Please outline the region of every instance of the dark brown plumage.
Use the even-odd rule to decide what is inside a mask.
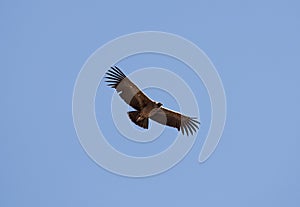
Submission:
[[[161,124],[176,128],[184,134],[190,135],[189,133],[193,134],[199,127],[200,122],[196,120],[196,118],[183,115],[179,113],[163,107],[161,103],[156,102],[147,97],[134,83],[129,80],[126,76],[118,67],[115,66],[106,72],[106,81],[108,85],[116,89],[121,98],[128,104],[136,110],[128,112],[129,118],[137,125],[146,129],[148,128],[149,118]]]

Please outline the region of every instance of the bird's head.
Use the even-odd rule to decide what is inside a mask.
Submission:
[[[163,104],[159,102],[156,102],[157,107],[161,107]]]

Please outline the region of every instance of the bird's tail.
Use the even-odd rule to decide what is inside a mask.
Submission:
[[[131,111],[129,112],[128,113],[129,117],[133,123],[134,122],[137,125],[143,128],[148,129],[148,120],[149,120],[148,118],[144,118],[140,120],[138,119],[140,118],[139,113],[138,111]]]

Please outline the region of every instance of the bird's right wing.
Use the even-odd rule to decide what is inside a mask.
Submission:
[[[147,97],[134,83],[129,80],[126,76],[118,67],[114,66],[106,73],[106,82],[109,84],[107,85],[113,88],[115,88],[120,96],[124,101],[135,109],[139,111],[146,105],[150,102],[152,102],[152,100]]]
[[[186,133],[188,136],[190,132],[192,135],[195,131],[196,132],[199,127],[200,122],[195,118],[186,116],[177,112],[171,110],[163,107],[160,107],[154,115],[149,118],[161,124],[177,128],[177,130],[182,132],[182,134]]]

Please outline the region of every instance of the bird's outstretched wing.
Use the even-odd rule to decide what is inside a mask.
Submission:
[[[154,115],[149,118],[161,124],[177,128],[177,130],[182,132],[182,134],[186,133],[188,136],[190,132],[192,135],[195,131],[196,132],[199,127],[200,122],[196,120],[196,118],[186,116],[174,111],[168,109],[163,107],[161,107]]]
[[[108,84],[108,86],[112,86],[111,87],[116,89],[122,99],[128,104],[135,109],[139,111],[150,102],[152,102],[152,100],[147,97],[134,83],[130,81],[122,71],[116,66],[113,66],[106,74],[106,81]]]

